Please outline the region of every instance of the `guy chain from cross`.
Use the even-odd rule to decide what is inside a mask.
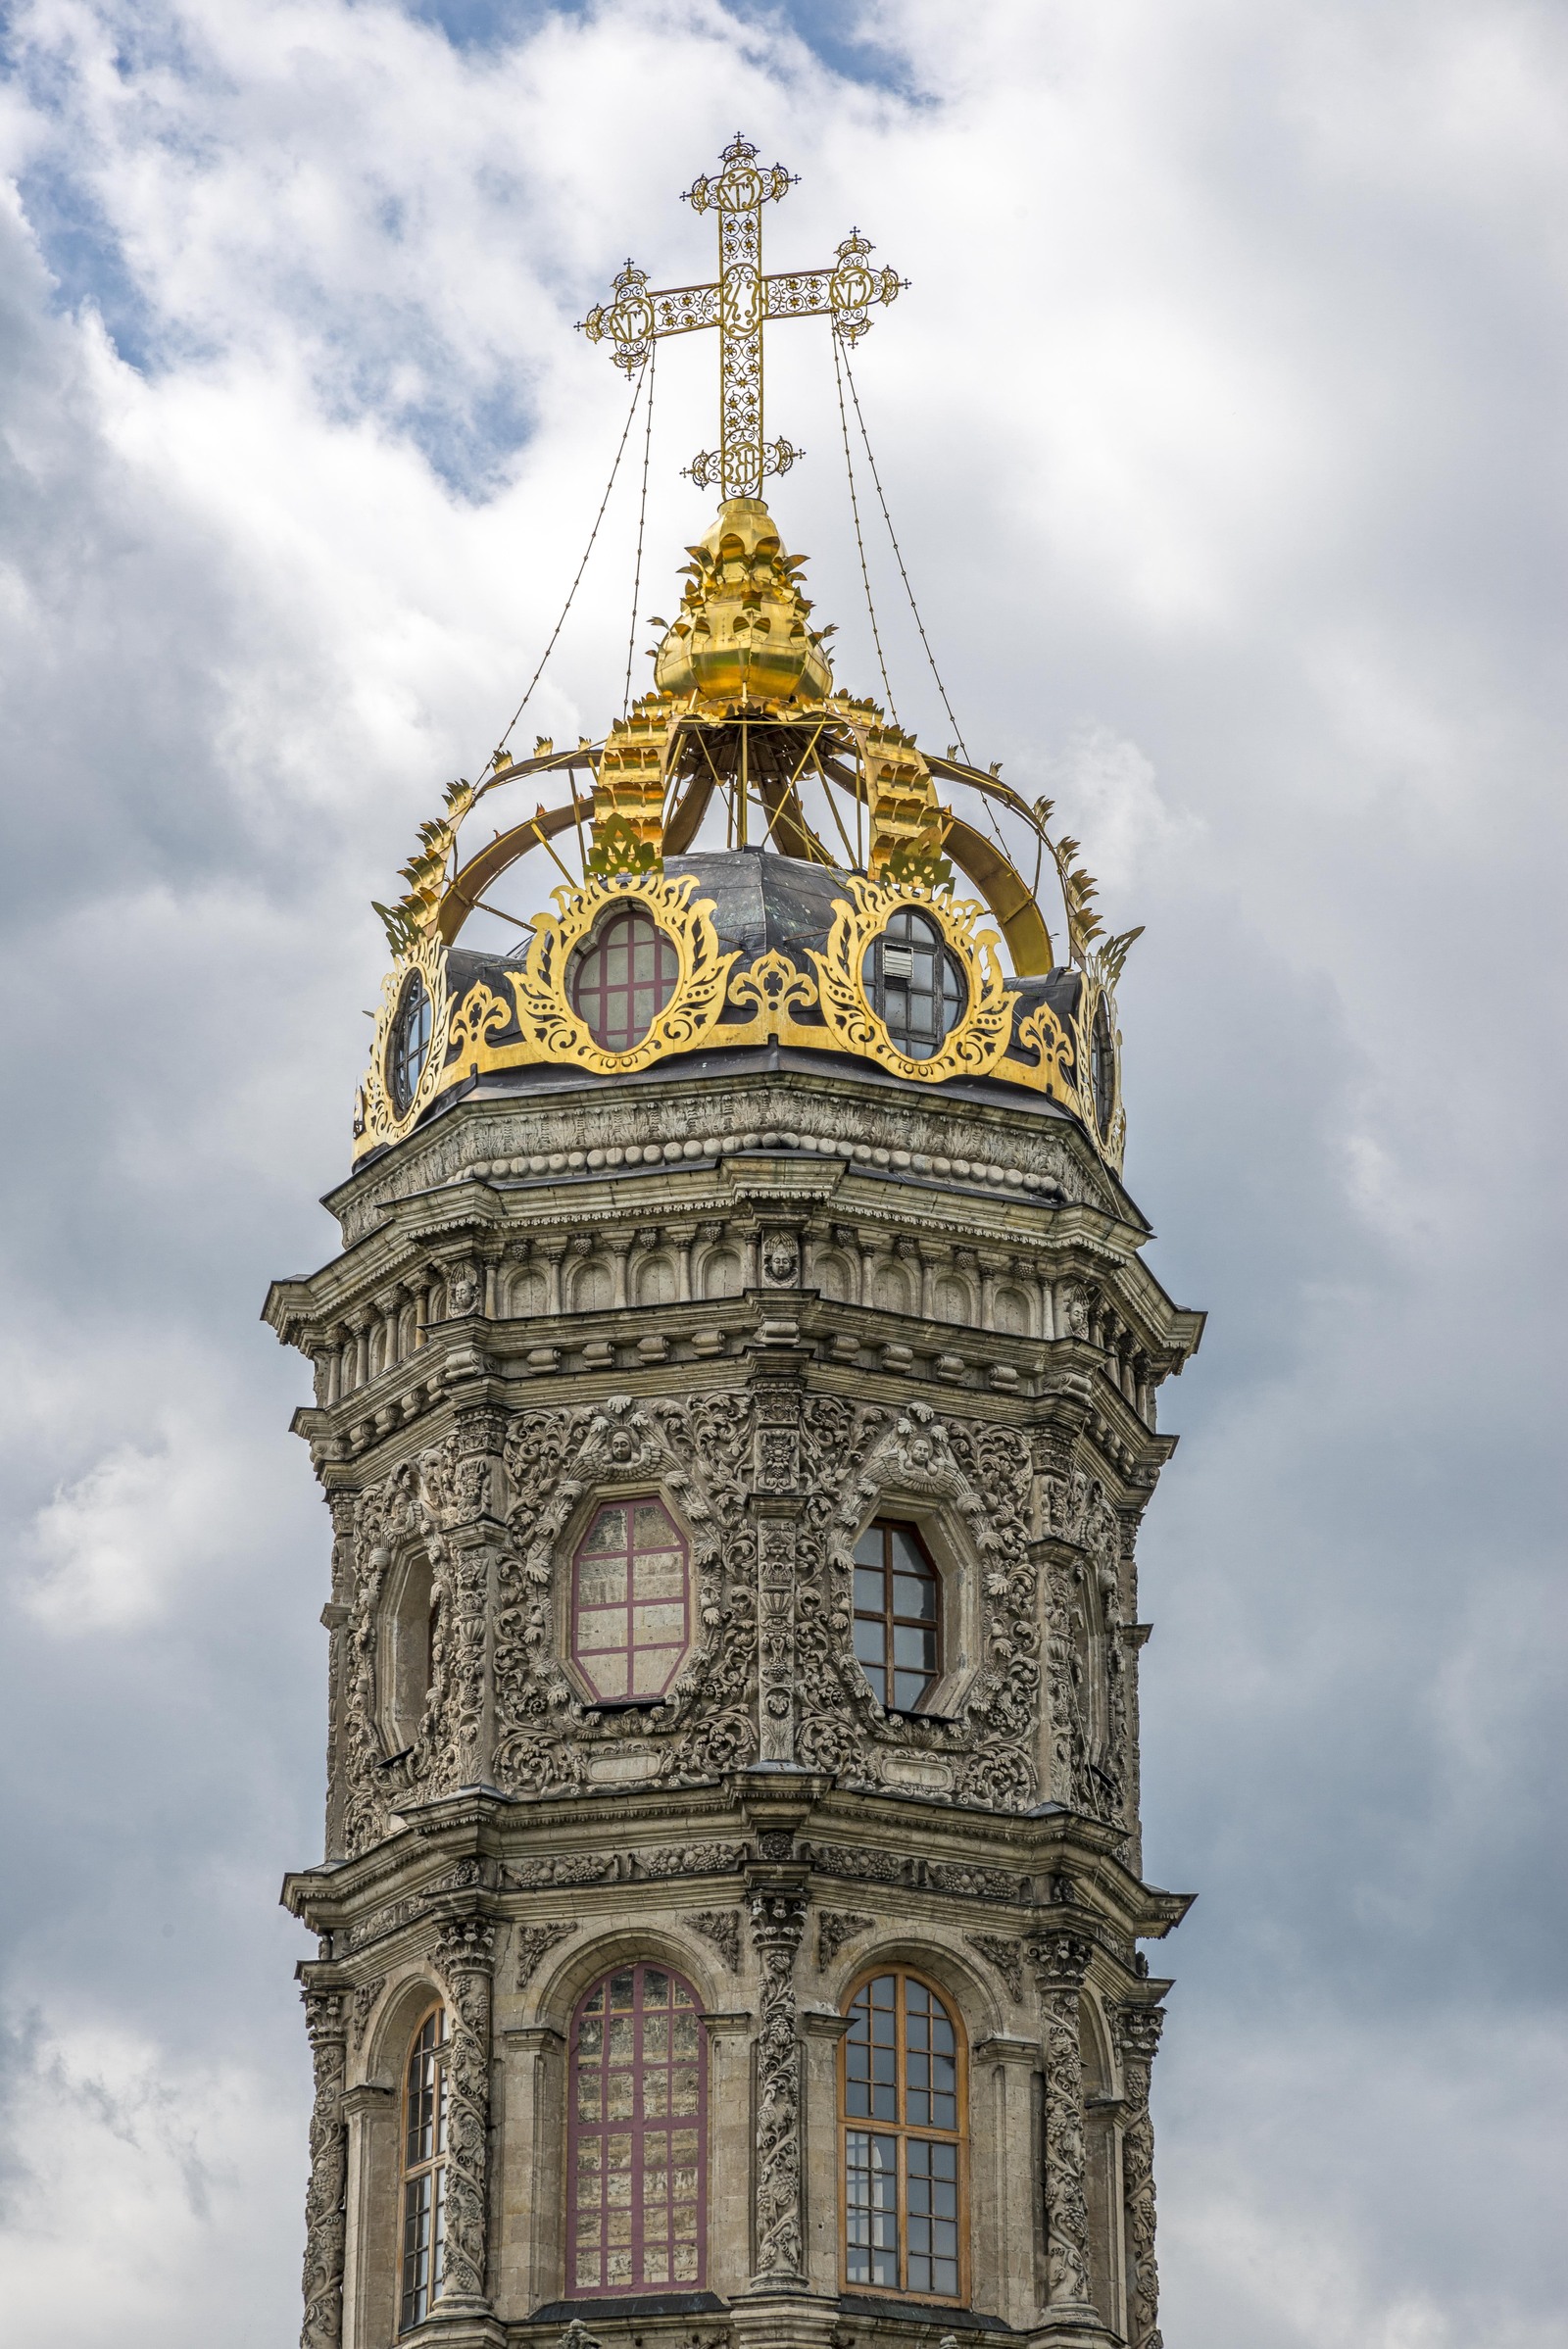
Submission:
[[[716,282],[649,292],[647,274],[629,262],[615,279],[612,303],[595,307],[579,325],[592,341],[611,340],[614,364],[632,373],[646,363],[656,338],[717,325],[720,357],[720,437],[718,450],[701,453],[685,471],[700,488],[717,482],[723,499],[760,496],[764,475],[785,472],[802,453],[784,439],[763,441],[763,325],[768,319],[829,314],[835,334],[851,346],[869,328],[872,303],[891,304],[905,283],[893,269],[868,267],[871,244],[855,230],[839,246],[832,269],[764,275],[761,269],[761,206],[784,197],[794,178],[781,165],[759,171],[756,148],[738,134],[722,152],[723,171],[715,177],[701,176],[683,198],[697,211],[717,212],[720,272]]]

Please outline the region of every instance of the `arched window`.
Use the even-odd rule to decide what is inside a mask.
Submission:
[[[850,2029],[840,2050],[846,2284],[933,2299],[959,2300],[964,2290],[965,2084],[962,2046],[956,2024],[937,1992],[916,1975],[901,1969],[879,1974],[862,1983],[849,2002]]]
[[[442,2283],[444,2236],[444,2185],[447,2129],[447,2100],[445,2076],[446,2019],[444,2008],[437,2006],[424,2017],[413,2042],[406,2074],[403,2121],[403,2227],[400,2328],[406,2330],[425,2320],[440,2292]]]
[[[934,1687],[942,1671],[940,1580],[914,1526],[877,1519],[861,1537],[855,1549],[855,1652],[878,1700],[892,1711],[914,1711]]]
[[[861,980],[896,1048],[913,1059],[933,1058],[964,1010],[965,989],[961,974],[935,922],[920,912],[901,908],[866,950]]]
[[[407,1555],[390,1573],[380,1627],[377,1672],[382,1700],[382,1728],[392,1752],[402,1752],[416,1742],[434,1678],[440,1628],[440,1606],[428,1557],[420,1550]]]
[[[600,1701],[655,1700],[665,1691],[689,1646],[688,1560],[685,1542],[662,1503],[652,1497],[605,1504],[597,1512],[573,1558],[572,1656]]]
[[[601,922],[575,958],[570,987],[572,1004],[599,1046],[608,1051],[624,1052],[639,1044],[674,993],[679,968],[675,944],[642,907],[633,905],[612,913]]]
[[[593,2296],[667,2288],[699,2289],[704,2283],[706,2220],[706,2059],[698,1998],[689,1984],[664,1967],[639,1964],[615,1970],[588,1991],[573,2020],[570,2045],[571,2088],[568,2294]]]

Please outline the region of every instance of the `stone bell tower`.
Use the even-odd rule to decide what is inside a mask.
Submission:
[[[1115,986],[1132,938],[1102,936],[1087,875],[999,776],[923,751],[874,705],[842,692],[757,479],[724,498],[655,659],[654,688],[599,740],[496,761],[478,786],[454,786],[385,915],[394,955],[356,1117],[353,1171],[330,1199],[343,1248],[320,1272],[273,1286],[266,1318],[315,1364],[315,1400],[297,1416],[333,1517],[326,1856],[284,1887],[320,1952],[300,1968],[316,2068],[305,2277],[305,2349],[602,2341],[613,2349],[904,2349],[999,2333],[1065,2349],[1157,2342],[1150,2083],[1165,1989],[1138,1949],[1177,1925],[1189,1902],[1145,1881],[1139,1820],[1137,1528],[1174,1439],[1156,1432],[1155,1395],[1201,1334],[1141,1262],[1149,1228],[1127,1194]],[[986,807],[1060,886],[1053,914],[998,844]],[[539,866],[565,874],[541,912]]]

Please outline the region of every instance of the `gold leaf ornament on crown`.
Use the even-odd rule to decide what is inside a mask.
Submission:
[[[804,964],[774,947],[739,970],[740,951],[722,951],[710,900],[698,897],[694,877],[646,872],[590,877],[581,891],[556,890],[557,913],[540,917],[521,967],[501,971],[507,994],[481,979],[452,1003],[445,944],[432,933],[388,975],[356,1121],[356,1156],[404,1138],[441,1093],[495,1070],[538,1064],[567,1065],[601,1078],[634,1073],[664,1057],[701,1049],[745,1050],[767,1044],[853,1055],[919,1084],[989,1076],[1044,1094],[1081,1117],[1114,1166],[1125,1132],[1117,1083],[1107,1129],[1102,1132],[1093,1095],[1089,1030],[1081,1016],[1066,1025],[1047,1003],[1024,1009],[1001,969],[996,932],[982,925],[983,908],[915,881],[874,881],[848,873],[823,950],[804,949]],[[619,1052],[600,1046],[570,1001],[572,963],[604,918],[631,903],[642,906],[675,950],[678,975],[669,1001],[635,1045]],[[922,1061],[901,1051],[865,991],[865,956],[895,914],[914,908],[936,926],[966,990],[962,1010],[937,1052]],[[418,972],[432,1005],[431,1041],[408,1108],[398,1115],[386,1074],[397,1017],[411,974]],[[1104,1000],[1114,1020],[1110,992],[1099,985],[1083,1002]]]

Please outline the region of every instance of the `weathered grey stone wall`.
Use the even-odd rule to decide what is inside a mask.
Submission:
[[[741,1132],[708,1132],[714,1088],[688,1075],[461,1103],[337,1194],[346,1251],[317,1276],[275,1286],[268,1318],[316,1362],[317,1401],[298,1417],[333,1510],[327,1866],[291,1879],[287,1896],[322,1940],[305,1975],[318,2060],[307,2277],[311,2349],[384,2349],[396,2328],[397,2101],[410,2030],[436,1996],[454,2020],[449,2290],[431,2329],[452,2343],[554,2337],[564,2291],[565,2036],[575,1997],[618,1958],[664,1958],[701,1989],[711,2064],[708,2311],[638,2316],[639,2333],[798,2342],[966,2328],[961,2310],[841,2312],[837,2062],[846,1996],[873,1961],[916,1965],[960,2019],[968,2057],[968,2308],[1057,2343],[1156,2340],[1148,2080],[1158,1995],[1135,1943],[1175,1924],[1187,1904],[1139,1881],[1136,1528],[1172,1443],[1154,1430],[1154,1391],[1196,1346],[1200,1320],[1173,1307],[1138,1258],[1148,1231],[1071,1121],[1039,1111],[770,1068],[739,1081],[725,1106]],[[599,1498],[660,1493],[691,1547],[696,1637],[664,1700],[638,1712],[595,1707],[567,1655],[565,1564]],[[925,1715],[885,1714],[853,1656],[852,1547],[865,1524],[885,1513],[917,1520],[942,1575],[945,1670]],[[427,1688],[399,1665],[401,1623],[434,1604],[437,1639]],[[631,2335],[600,2307],[600,2335]]]

